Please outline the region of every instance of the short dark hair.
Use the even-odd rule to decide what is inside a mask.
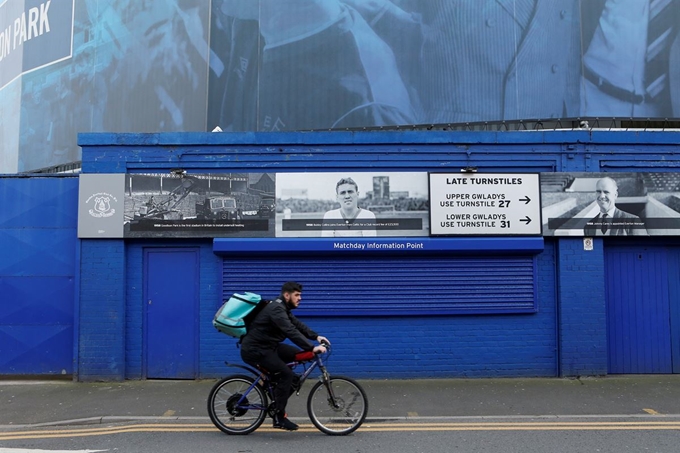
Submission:
[[[298,283],[293,281],[290,281],[283,284],[281,290],[281,294],[286,293],[298,292],[302,292],[302,285]]]
[[[350,184],[355,186],[355,190],[358,191],[358,186],[356,182],[351,178],[347,177],[349,178],[343,178],[338,181],[336,185],[336,193],[337,193],[339,186],[345,184]]]

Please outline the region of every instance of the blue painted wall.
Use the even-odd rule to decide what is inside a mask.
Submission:
[[[74,326],[74,311],[76,292],[77,214],[78,180],[75,176],[10,177],[0,177],[0,375],[69,375],[73,374]]]
[[[480,172],[505,171],[528,172],[589,171],[674,171],[680,164],[675,152],[680,134],[673,132],[549,132],[450,132],[361,132],[254,134],[83,134],[78,140],[83,149],[83,171],[87,173],[121,173],[139,171],[163,171],[178,167],[203,173],[217,169],[234,172],[266,169],[277,171],[310,171],[382,169],[386,171],[456,171],[465,166],[477,166]],[[333,371],[369,378],[416,377],[563,376],[607,374],[604,260],[602,239],[596,239],[594,251],[584,251],[582,238],[558,238],[546,240],[545,250],[538,257],[539,312],[534,314],[481,316],[310,318],[306,320],[338,345],[332,359]],[[201,248],[200,345],[200,377],[216,377],[228,372],[223,361],[241,361],[234,341],[213,329],[210,322],[220,303],[221,258],[213,253],[210,241],[163,241],[83,240],[81,266],[79,380],[141,378],[143,358],[142,319],[142,249],[146,246],[196,246]]]
[[[557,264],[557,283],[560,300],[558,308],[559,330],[560,374],[569,376],[588,375],[607,375],[607,334],[603,240],[594,240],[594,250],[586,252],[583,246],[583,238],[563,238],[558,241]]]
[[[125,310],[126,264],[124,243],[116,240],[81,240],[81,250],[79,322],[80,330],[77,355],[78,367],[78,375],[81,380],[123,380],[125,369],[125,329],[126,317]]]
[[[227,372],[224,361],[240,361],[235,341],[215,331],[209,322],[220,304],[222,257],[213,253],[212,240],[133,240],[76,240],[77,178],[72,176],[0,177],[0,366],[0,375],[73,375],[82,380],[137,379],[143,377],[143,247],[200,247],[200,378],[217,377]],[[680,166],[676,152],[679,134],[671,132],[569,132],[542,133],[311,133],[289,134],[89,134],[80,137],[84,148],[84,171],[91,173],[127,172],[181,167],[198,171],[220,169],[252,171],[266,165],[282,171],[325,171],[329,169],[450,170],[466,165],[478,166],[483,171],[673,171]],[[595,239],[593,251],[584,251],[582,238],[547,238],[544,252],[538,255],[539,310],[537,314],[433,317],[307,318],[308,323],[334,340],[333,370],[361,377],[565,376],[607,374],[607,334],[604,241]]]

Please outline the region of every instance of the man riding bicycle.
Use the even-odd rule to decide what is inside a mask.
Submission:
[[[322,345],[315,346],[309,340],[315,340],[320,343],[331,343],[324,337],[319,335],[298,319],[292,314],[291,310],[299,306],[301,299],[302,285],[296,282],[287,282],[282,285],[280,297],[267,304],[253,319],[247,329],[247,334],[243,337],[241,345],[241,356],[244,362],[254,367],[266,370],[275,386],[275,411],[273,417],[273,428],[293,431],[298,429],[298,425],[288,419],[285,412],[288,399],[294,390],[295,373],[286,365],[294,360],[296,354],[302,351],[298,348],[281,342],[288,339],[304,351],[312,351],[316,353],[326,353],[326,348]]]

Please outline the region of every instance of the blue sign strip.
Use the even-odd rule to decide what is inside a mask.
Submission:
[[[477,252],[498,253],[516,252],[521,253],[541,253],[544,248],[544,242],[542,237],[496,237],[432,238],[366,238],[348,239],[312,238],[215,238],[213,244],[213,252],[217,254],[245,253],[324,252],[353,253],[415,253]]]

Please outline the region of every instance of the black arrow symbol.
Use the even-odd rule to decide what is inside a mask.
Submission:
[[[527,226],[530,222],[531,224],[531,219],[527,216],[526,215],[524,219],[520,219],[521,222],[526,222],[526,224]]]
[[[519,201],[523,201],[526,203],[524,204],[528,204],[531,200],[528,196],[525,196],[525,197],[519,200]]]

